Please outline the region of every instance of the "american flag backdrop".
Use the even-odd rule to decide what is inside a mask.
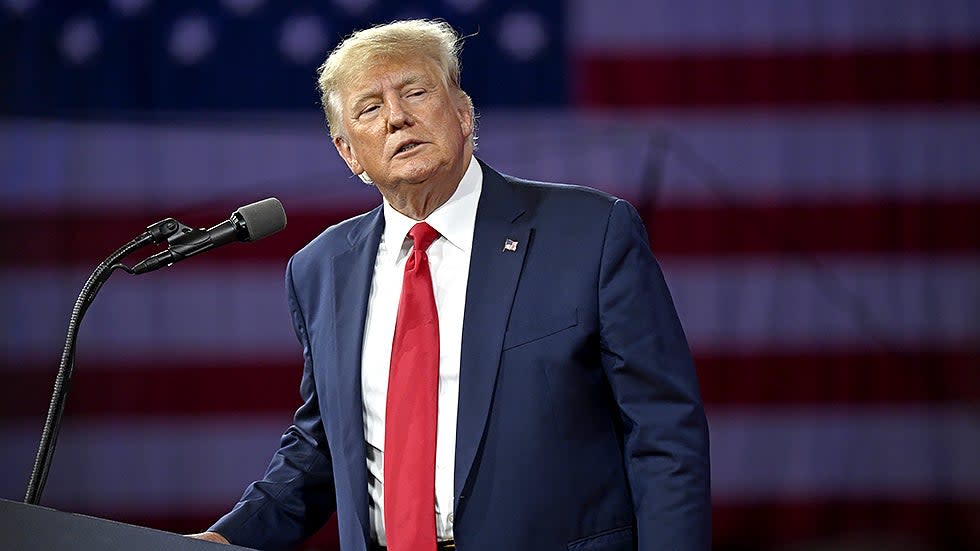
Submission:
[[[151,223],[170,215],[197,228],[219,222],[240,205],[269,196],[282,199],[290,221],[285,231],[256,244],[234,245],[141,277],[119,273],[106,284],[82,325],[74,381],[44,505],[176,531],[201,531],[235,502],[247,483],[261,475],[298,402],[301,353],[290,328],[282,281],[288,255],[330,224],[375,206],[380,196],[351,175],[334,151],[318,108],[313,71],[339,39],[355,28],[403,17],[444,17],[466,36],[462,79],[480,111],[478,155],[504,173],[590,185],[632,200],[644,216],[694,353],[710,420],[716,549],[779,549],[809,545],[921,545],[923,549],[980,549],[980,55],[980,4],[973,0],[529,0],[89,1],[0,0],[0,497],[22,500],[74,299],[95,264]],[[310,545],[334,547],[329,526]]]

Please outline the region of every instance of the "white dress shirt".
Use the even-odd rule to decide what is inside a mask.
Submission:
[[[482,171],[475,158],[471,157],[470,163],[456,190],[449,200],[431,213],[425,221],[440,234],[427,251],[439,321],[439,369],[435,496],[437,539],[452,539],[455,449],[462,331],[466,290],[477,207],[482,188]],[[383,204],[385,227],[377,253],[368,304],[362,353],[362,387],[364,428],[366,443],[371,534],[375,542],[386,546],[384,527],[383,455],[385,436],[385,417],[391,349],[405,266],[413,242],[406,234],[417,221],[398,212],[385,200]]]

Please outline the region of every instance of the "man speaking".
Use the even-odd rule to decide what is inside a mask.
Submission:
[[[358,31],[338,45],[320,68],[319,86],[334,145],[353,173],[378,187],[384,202],[374,210],[327,229],[291,259],[285,275],[290,309],[306,362],[300,390],[304,401],[262,480],[251,484],[235,508],[199,538],[264,549],[289,548],[314,532],[336,511],[343,551],[401,551],[638,550],[704,551],[710,548],[710,498],[707,427],[691,357],[661,272],[650,251],[642,221],[629,203],[588,188],[526,181],[502,175],[474,157],[474,112],[471,100],[460,87],[459,37],[447,23],[412,19]]]

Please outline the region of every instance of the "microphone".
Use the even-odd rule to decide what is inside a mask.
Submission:
[[[243,206],[233,212],[229,219],[208,229],[196,229],[185,226],[172,219],[167,219],[149,227],[148,232],[157,233],[155,229],[165,225],[169,228],[179,225],[178,229],[168,238],[168,249],[152,256],[135,265],[132,269],[133,274],[142,274],[167,266],[184,259],[236,241],[253,242],[266,237],[283,229],[286,225],[286,216],[281,202],[275,198],[269,198]]]

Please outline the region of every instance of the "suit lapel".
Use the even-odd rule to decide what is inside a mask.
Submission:
[[[460,508],[460,497],[472,470],[484,433],[492,401],[504,336],[514,296],[533,228],[524,213],[526,207],[521,197],[503,177],[481,163],[484,173],[484,181],[477,213],[464,311],[457,424],[454,501],[458,516]],[[344,453],[333,459],[346,461],[342,471],[348,473],[349,488],[366,541],[369,536],[366,460],[363,427],[363,406],[361,388],[361,355],[368,300],[377,251],[384,226],[383,210],[379,206],[350,232],[351,248],[333,258],[337,380],[333,397],[341,423]],[[507,240],[517,243],[505,248]]]
[[[464,313],[462,340],[455,465],[454,502],[457,518],[461,507],[460,498],[469,479],[487,423],[497,376],[503,339],[532,229],[528,217],[522,216],[526,208],[520,196],[503,177],[480,162],[485,175],[476,218]],[[505,247],[508,239],[513,243]]]
[[[367,541],[369,533],[366,465],[361,384],[361,355],[367,307],[376,256],[384,225],[383,210],[379,207],[366,216],[360,224],[352,230],[348,238],[351,243],[351,248],[333,258],[336,347],[337,361],[336,365],[337,381],[334,401],[342,430],[342,442],[344,453],[333,460],[342,459],[348,461],[339,471],[348,473],[349,491],[353,499],[357,514]]]

